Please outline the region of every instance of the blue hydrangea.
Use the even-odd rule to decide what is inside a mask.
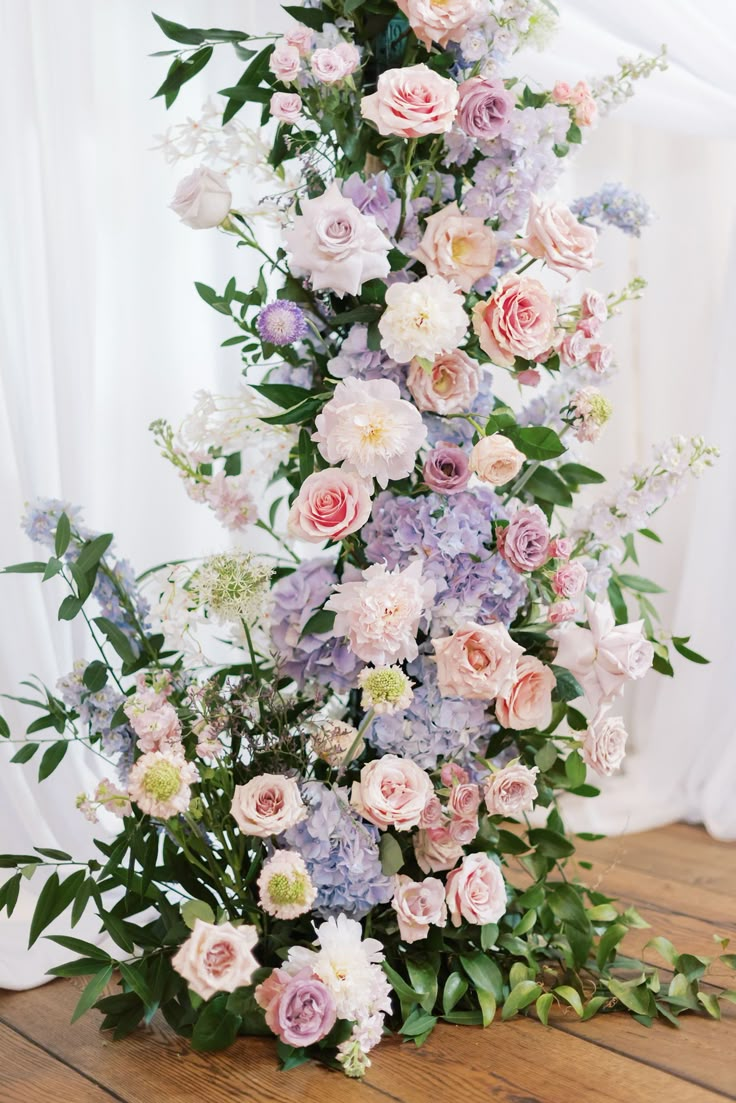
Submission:
[[[376,828],[362,820],[350,808],[347,788],[331,788],[317,781],[305,783],[301,792],[310,809],[309,816],[284,834],[284,841],[302,855],[317,891],[314,909],[319,915],[326,917],[342,912],[357,919],[365,915],[376,905],[389,902],[393,894],[392,882],[382,873],[378,846],[379,833]]]
[[[630,236],[639,237],[643,228],[651,224],[654,214],[643,196],[627,189],[620,183],[607,183],[597,192],[585,197],[578,198],[571,206],[571,210],[582,221],[600,229],[605,225],[614,226]]]

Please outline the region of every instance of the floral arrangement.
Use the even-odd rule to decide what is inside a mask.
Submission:
[[[49,849],[4,857],[0,907],[12,914],[23,878],[46,876],[30,929],[31,944],[68,908],[72,926],[92,906],[108,939],[103,946],[63,934],[50,937],[77,956],[54,975],[90,975],[75,1015],[95,1006],[118,1039],[158,1012],[198,1050],[219,1050],[244,1033],[272,1033],[286,1068],[313,1057],[362,1077],[374,1046],[389,1029],[421,1046],[438,1021],[488,1026],[496,1015],[534,1014],[545,1024],[555,1003],[587,1019],[600,1010],[627,1009],[643,1024],[700,1009],[718,1017],[718,996],[701,987],[709,962],[654,939],[671,975],[626,956],[621,940],[644,921],[569,871],[576,844],[563,827],[561,797],[596,797],[595,779],[620,768],[628,735],[615,706],[626,685],[654,671],[671,676],[672,651],[698,663],[706,660],[661,627],[652,598],[661,588],[636,573],[636,539],[657,540],[650,517],[717,454],[700,439],[673,439],[600,498],[590,488],[605,480],[586,460],[612,409],[600,389],[613,372],[606,321],[643,290],[641,279],[611,294],[570,289],[595,266],[598,235],[611,225],[636,236],[652,217],[643,199],[612,183],[569,206],[547,197],[569,155],[604,114],[665,59],[624,60],[614,77],[540,90],[507,74],[516,50],[544,44],[556,20],[547,0],[325,0],[288,11],[297,20],[285,36],[190,28],[155,16],[174,49],[160,94],[168,107],[218,47],[230,45],[247,68],[225,95],[221,125],[212,101],[199,122],[178,125],[160,139],[169,159],[199,158],[171,206],[189,228],[218,230],[259,259],[256,286],[196,287],[204,302],[233,323],[245,381],[228,396],[203,394],[180,429],[158,420],[151,430],[191,497],[213,511],[239,546],[201,561],[172,563],[139,576],[67,503],[46,500],[29,507],[24,526],[45,557],[9,568],[64,585],[59,619],[84,618],[95,649],[51,690],[34,681],[23,700],[38,711],[13,761],[37,760],[42,781],[76,743],[105,760],[108,776],[78,801],[80,812],[110,828],[92,861]],[[232,201],[239,164],[265,192],[252,211]],[[260,105],[261,126],[239,123],[244,104]],[[272,250],[255,225],[259,217],[280,237]]]

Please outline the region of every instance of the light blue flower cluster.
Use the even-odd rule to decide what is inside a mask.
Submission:
[[[620,183],[607,183],[597,192],[585,197],[578,198],[571,206],[571,210],[581,221],[600,229],[605,225],[614,226],[630,236],[640,237],[642,229],[650,225],[653,220],[653,212],[643,196],[627,189]]]
[[[126,700],[124,695],[108,685],[97,691],[92,693],[84,686],[83,677],[87,663],[83,660],[77,660],[72,671],[58,679],[57,688],[64,703],[78,713],[80,720],[88,729],[91,736],[99,736],[101,752],[110,757],[121,756],[126,759],[131,756],[135,738],[134,733],[125,722],[113,727],[113,718],[120,705]]]

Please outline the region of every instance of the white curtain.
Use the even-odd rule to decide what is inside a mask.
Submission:
[[[222,532],[205,510],[187,500],[175,476],[157,456],[146,427],[158,415],[177,421],[199,387],[231,390],[239,377],[238,352],[217,346],[232,330],[195,297],[194,279],[221,287],[232,271],[247,285],[247,259],[216,234],[188,232],[165,207],[184,167],[170,168],[150,148],[166,124],[162,101],[149,99],[167,64],[145,56],[165,46],[144,0],[0,0],[0,34],[8,47],[0,74],[4,110],[0,122],[6,165],[0,184],[0,238],[4,267],[0,289],[0,485],[4,510],[0,541],[0,564],[33,557],[15,522],[25,501],[41,494],[83,503],[88,524],[116,532],[117,548],[140,568],[174,557],[204,554],[222,544]],[[643,84],[636,99],[601,126],[561,187],[567,198],[594,190],[603,179],[618,179],[645,193],[661,217],[638,243],[607,233],[598,285],[607,290],[642,272],[653,284],[645,302],[616,323],[620,372],[613,395],[619,414],[599,452],[607,473],[645,455],[648,445],[672,432],[707,431],[725,448],[733,376],[725,356],[716,372],[715,332],[725,306],[727,245],[733,219],[734,147],[722,137],[736,128],[733,52],[735,14],[730,3],[648,2],[644,26],[639,3],[562,2],[563,33],[553,54],[526,58],[529,73],[549,81],[610,72],[618,56],[670,42],[674,69]],[[683,816],[704,820],[716,834],[736,834],[729,800],[727,676],[724,659],[705,669],[680,664],[674,685],[654,676],[628,701],[634,747],[625,776],[580,813],[604,828],[631,829]],[[664,616],[715,659],[726,654],[726,616],[714,551],[731,547],[728,484],[736,471],[736,457],[725,455],[718,471],[674,505],[658,528],[668,540],[664,550],[652,549],[641,569],[665,576],[670,592]],[[98,767],[71,753],[52,780],[36,786],[33,769],[7,765],[12,749],[0,744],[0,850],[25,851],[34,844],[91,854],[93,830],[74,809],[74,795],[89,785]],[[51,685],[82,651],[82,635],[55,620],[60,591],[17,576],[0,579],[5,628],[0,639],[0,690],[11,692],[33,670]],[[0,917],[0,987],[37,984],[58,953],[44,940],[25,957],[27,924],[40,883],[32,880],[12,921]],[[161,12],[188,25],[263,28],[263,9],[252,0],[179,0]],[[222,60],[185,88],[170,117],[181,121],[239,70],[227,46]],[[18,736],[29,719],[24,710],[0,704]],[[275,5],[268,13],[268,29],[277,29],[285,17]]]

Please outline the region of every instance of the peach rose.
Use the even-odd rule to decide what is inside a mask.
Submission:
[[[253,974],[259,966],[252,952],[258,940],[258,932],[254,926],[244,925],[236,927],[227,922],[217,926],[197,918],[190,936],[181,946],[172,959],[172,967],[187,981],[188,987],[204,1000],[208,1000],[218,992],[232,992],[251,983]]]
[[[231,812],[243,834],[265,838],[282,833],[306,817],[308,811],[301,798],[296,780],[279,774],[262,774],[241,785],[235,787],[231,808]]]
[[[513,367],[516,356],[532,360],[549,349],[553,342],[557,317],[556,307],[543,285],[536,280],[523,276],[509,275],[500,281],[491,298],[477,303],[473,311],[473,326],[483,349],[492,361],[502,367]]]
[[[463,855],[463,848],[452,836],[448,827],[443,825],[435,828],[420,829],[412,840],[418,865],[424,873],[433,873],[451,869]]]
[[[461,350],[454,350],[437,355],[431,368],[428,372],[417,359],[411,361],[407,378],[407,385],[418,410],[444,415],[467,411],[478,393],[482,369],[478,363]]]
[[[445,927],[447,920],[444,886],[439,879],[430,877],[420,882],[415,882],[409,876],[401,875],[394,878],[395,890],[391,904],[397,914],[400,936],[404,942],[411,943],[427,937],[431,926]]]
[[[377,92],[361,100],[361,113],[363,117],[374,123],[382,136],[393,135],[409,138],[422,137],[429,134],[445,133],[451,129],[458,103],[458,91],[455,81],[441,76],[423,64],[385,71],[378,77]]]
[[[369,518],[371,511],[371,496],[366,482],[356,475],[337,468],[330,468],[314,473],[305,480],[289,512],[287,524],[290,535],[297,539],[318,543],[327,540],[338,540],[360,529]]]
[[[359,781],[353,783],[351,794],[351,803],[364,818],[383,830],[392,827],[400,831],[409,830],[419,824],[424,807],[433,795],[433,785],[427,773],[412,761],[392,754],[388,754],[363,766]]]
[[[472,924],[480,926],[497,922],[506,912],[506,886],[498,865],[484,853],[475,853],[465,857],[460,867],[450,873],[447,879],[446,892],[447,903],[454,927],[460,926],[463,919]]]
[[[301,61],[300,52],[296,46],[289,45],[285,40],[277,43],[268,63],[269,68],[276,78],[284,83],[290,83],[294,81],[299,73]]]
[[[474,20],[480,9],[480,0],[397,0],[397,5],[407,18],[415,35],[429,50],[434,42],[443,47],[447,46],[448,42],[459,42],[464,36],[470,23]]]
[[[516,247],[524,250],[531,256],[545,261],[548,267],[569,279],[578,271],[590,271],[594,264],[594,255],[598,234],[594,228],[580,223],[574,214],[563,203],[542,203],[533,195],[531,203],[526,236],[515,242]]]
[[[485,788],[485,803],[490,815],[501,815],[507,817],[515,817],[531,809],[538,794],[535,782],[538,767],[529,768],[519,763],[515,763],[504,768],[489,776]]]
[[[450,636],[433,640],[437,661],[438,685],[443,696],[457,696],[470,699],[491,700],[510,690],[513,685],[517,664],[524,650],[513,641],[505,627],[499,623],[484,625],[468,622]]]
[[[475,282],[489,275],[495,263],[497,248],[494,233],[484,222],[482,218],[461,214],[457,203],[453,202],[427,219],[425,231],[419,247],[410,254],[424,264],[429,274],[441,276],[447,280],[452,281],[466,293],[471,290]]]
[[[474,445],[470,455],[470,469],[483,481],[495,486],[503,486],[517,475],[525,461],[525,457],[506,436],[496,433],[489,436],[483,437]]]
[[[545,730],[552,720],[552,708],[551,695],[556,686],[556,679],[551,669],[538,659],[530,655],[523,655],[518,661],[514,683],[510,691],[506,694],[497,698],[495,708],[497,718],[502,727],[520,731],[531,729]]]

